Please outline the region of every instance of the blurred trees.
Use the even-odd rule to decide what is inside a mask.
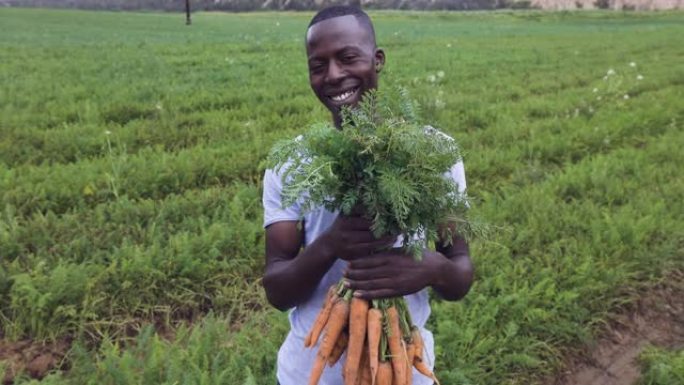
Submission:
[[[192,10],[200,10],[249,11],[258,10],[312,10],[335,4],[347,4],[360,5],[367,9],[402,9],[425,10],[450,10],[491,9],[511,7],[519,0],[191,0]],[[185,4],[183,0],[0,0],[0,5],[75,8],[93,9],[124,10],[149,9],[171,11],[184,11]]]

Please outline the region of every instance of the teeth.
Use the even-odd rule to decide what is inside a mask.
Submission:
[[[353,95],[355,91],[355,88],[354,90],[350,90],[342,94],[336,96],[332,96],[331,99],[334,101],[338,102],[343,101]]]

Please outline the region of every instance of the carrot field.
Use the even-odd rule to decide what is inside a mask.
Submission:
[[[268,305],[260,282],[264,261],[261,197],[262,163],[274,141],[294,137],[312,123],[330,118],[309,89],[303,38],[311,13],[194,13],[192,26],[185,26],[184,15],[165,13],[126,13],[0,8],[0,376],[17,384],[259,384],[274,384],[276,351],[288,329],[287,316]],[[403,85],[420,104],[423,118],[455,138],[462,147],[473,213],[494,228],[493,235],[470,246],[477,272],[472,291],[457,304],[434,298],[429,326],[436,335],[436,374],[444,385],[542,384],[563,368],[565,357],[590,344],[610,318],[652,285],[683,277],[684,261],[684,12],[382,12],[370,12],[388,61],[380,85]],[[682,350],[651,353],[649,358],[682,368]],[[43,356],[47,364],[32,373],[30,364]]]

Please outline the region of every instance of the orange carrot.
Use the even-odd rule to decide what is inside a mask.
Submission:
[[[369,360],[368,350],[366,346],[363,350],[363,354],[361,359],[359,368],[361,380],[361,385],[372,385],[372,377],[370,369]]]
[[[365,360],[367,364],[367,349],[363,349],[362,355],[360,358],[359,365],[359,369],[356,374],[356,378],[354,384],[355,385],[364,385],[363,370],[362,370],[364,363]]]
[[[353,385],[353,381],[356,379],[362,354],[366,333],[367,323],[367,319],[369,304],[366,300],[354,297],[351,301],[351,305],[349,325],[349,342],[347,350],[347,358],[345,366],[345,385]]]
[[[378,371],[379,353],[379,349],[382,330],[382,312],[377,308],[373,308],[368,311],[367,334],[369,349],[369,362],[372,378],[372,385],[374,385]]]
[[[376,385],[392,385],[392,377],[393,371],[391,363],[388,361],[383,361],[379,363],[376,381]]]
[[[397,310],[393,305],[387,309],[387,313],[390,329],[390,334],[388,337],[388,341],[391,357],[391,361],[393,369],[393,382],[400,385],[405,385],[406,381],[406,354],[404,346],[401,344],[403,343],[399,321],[399,315]]]
[[[424,343],[422,336],[417,326],[413,326],[411,330],[411,335],[412,341],[414,345],[414,360],[423,361]]]
[[[407,358],[406,362],[407,366],[407,370],[406,383],[408,385],[412,385],[413,381],[412,364],[414,360],[415,350],[415,346],[412,342],[408,344],[406,348]]]
[[[332,309],[338,298],[336,294],[337,288],[335,284],[329,289],[322,308],[312,326],[309,333],[306,337],[304,343],[305,347],[315,346],[321,332],[324,328],[330,315]]]
[[[331,367],[337,363],[344,352],[347,346],[348,342],[348,332],[343,331],[340,335],[330,356],[328,359],[328,365]]]
[[[438,380],[434,374],[426,365],[423,361],[416,361],[418,360],[414,361],[414,367],[422,374],[430,378],[438,385],[440,385],[439,381]]]
[[[333,307],[326,327],[326,331],[318,351],[311,373],[309,381],[309,385],[317,385],[319,381],[326,363],[331,353],[340,334],[348,322],[348,318],[350,309],[349,303],[347,299],[338,299]]]

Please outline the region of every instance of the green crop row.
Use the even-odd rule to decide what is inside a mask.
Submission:
[[[187,190],[181,195],[171,195],[162,200],[145,199],[137,201],[125,199],[101,204],[90,210],[68,213],[58,216],[51,212],[47,214],[37,213],[27,218],[14,215],[9,207],[4,214],[2,232],[0,238],[0,252],[9,263],[17,259],[36,259],[50,266],[62,259],[76,263],[87,262],[108,263],[110,252],[124,244],[150,244],[154,242],[167,242],[170,236],[181,233],[197,234],[209,224],[229,222],[238,215],[256,223],[261,219],[258,190],[255,186],[235,185],[229,187],[213,188],[198,190]],[[27,268],[34,262],[20,262]],[[245,207],[231,207],[239,203]]]
[[[8,336],[19,337],[29,335],[39,338],[53,338],[86,330],[90,333],[121,332],[130,324],[146,319],[159,319],[167,323],[174,319],[194,317],[209,309],[225,312],[235,312],[236,319],[245,315],[247,309],[261,306],[261,302],[245,300],[261,291],[257,281],[262,270],[262,259],[254,256],[262,253],[261,211],[259,190],[252,186],[236,186],[231,193],[223,189],[211,189],[158,201],[147,200],[138,202],[124,200],[100,206],[84,215],[68,214],[58,218],[54,214],[36,215],[28,220],[15,218],[0,228],[0,250],[6,258],[0,268],[0,318],[4,319],[2,330]]]
[[[17,207],[19,212],[25,215],[35,211],[53,211],[61,213],[71,209],[96,204],[124,194],[132,199],[143,198],[159,198],[186,188],[196,188],[232,180],[255,180],[260,172],[257,167],[273,140],[268,137],[282,137],[282,132],[258,135],[245,131],[240,135],[234,136],[230,146],[197,146],[171,154],[163,148],[144,148],[132,156],[125,152],[126,141],[119,145],[119,138],[102,134],[100,149],[107,151],[106,158],[84,160],[70,164],[38,167],[27,165],[4,170],[0,183],[3,189],[4,201]],[[549,118],[533,120],[523,128],[503,111],[491,114],[493,134],[487,129],[465,137],[462,146],[474,154],[471,165],[478,173],[486,175],[490,184],[494,173],[506,177],[512,173],[521,162],[561,165],[566,161],[576,161],[586,155],[622,144],[656,132],[644,131],[643,127],[659,130],[667,123],[682,117],[678,101],[682,94],[680,86],[640,93],[627,100],[597,103],[595,109],[590,105],[581,105],[570,111],[556,106],[547,107]],[[491,146],[503,147],[495,161],[484,151]],[[565,130],[568,134],[565,140],[551,140]],[[506,143],[524,148],[505,147]],[[61,182],[54,184],[49,175]],[[631,134],[631,138],[618,131]],[[231,162],[220,162],[229,158]]]
[[[17,214],[23,216],[30,215],[36,212],[61,214],[69,211],[90,208],[104,202],[125,198],[132,200],[143,199],[161,199],[171,194],[181,193],[187,189],[205,188],[224,185],[239,181],[253,182],[259,179],[261,173],[257,166],[267,153],[269,141],[263,136],[255,136],[253,140],[242,142],[230,142],[218,147],[207,147],[199,146],[172,154],[156,148],[146,148],[133,155],[113,150],[107,157],[68,164],[59,164],[51,167],[37,166],[23,166],[10,169],[0,168],[0,187],[3,203],[14,207]]]

